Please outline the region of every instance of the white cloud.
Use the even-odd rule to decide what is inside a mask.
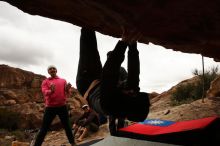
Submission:
[[[0,48],[1,52],[0,56],[0,60],[5,61],[21,63],[26,64],[39,64],[47,58],[52,58],[53,54],[49,52],[46,48],[46,42],[42,42],[42,41],[35,38],[30,37],[30,33],[29,35],[28,32],[13,27],[9,27],[5,26],[6,27],[0,27]],[[44,51],[38,51],[40,50],[46,50]]]

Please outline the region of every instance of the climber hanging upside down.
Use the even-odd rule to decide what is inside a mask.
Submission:
[[[140,92],[139,83],[139,75],[140,71],[139,64],[139,53],[137,49],[137,45],[136,41],[140,35],[139,33],[135,34],[134,33],[127,35],[123,31],[122,39],[117,44],[105,63],[103,69],[100,59],[99,53],[97,48],[97,44],[95,32],[86,28],[81,28],[80,47],[80,55],[76,83],[78,89],[81,94],[88,100],[89,106],[97,112],[102,114],[107,115],[113,116],[119,118],[126,118],[132,121],[143,121],[147,116],[149,112],[149,102],[148,93]],[[120,74],[120,68],[123,61],[124,61],[125,55],[124,55],[127,47],[129,48],[128,53],[128,76],[127,80],[126,85],[121,86],[118,82]]]

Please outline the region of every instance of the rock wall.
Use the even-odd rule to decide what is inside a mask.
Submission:
[[[99,0],[46,0],[48,1],[41,0],[3,0],[20,9],[23,11],[33,15],[37,15],[68,22],[75,25],[91,28],[101,33],[115,37],[121,37],[123,27],[129,31],[137,30],[143,34],[143,37],[138,41],[147,44],[151,42],[154,44],[163,46],[168,49],[172,49],[176,51],[180,51],[188,53],[197,53],[220,60],[220,13],[219,9],[220,1],[216,0],[208,1],[210,0],[181,0],[183,1],[167,0],[110,0],[107,1]]]
[[[15,102],[20,104],[28,102],[43,102],[43,95],[42,95],[40,87],[42,82],[45,78],[45,76],[35,74],[31,72],[22,70],[18,68],[8,67],[10,66],[4,65],[0,65],[0,75],[1,73],[0,80],[0,97],[1,95],[0,101],[0,105],[4,105],[4,102],[10,101],[14,100]]]
[[[7,110],[16,114],[19,115],[18,119],[11,119],[19,121],[18,128],[26,129],[39,128],[41,125],[43,115],[44,111],[44,99],[41,90],[41,84],[45,77],[45,76],[32,73],[32,72],[27,71],[5,65],[0,65],[0,110]],[[72,118],[73,119],[80,115],[82,112],[81,108],[80,108],[85,101],[82,100],[77,90],[73,88],[72,90],[72,94],[70,98],[68,98],[68,103],[71,115],[73,115]],[[61,127],[58,119],[55,119],[53,123],[53,127],[57,128]]]
[[[210,84],[210,88],[207,92],[206,97],[210,97],[208,98],[215,97],[219,97],[220,99],[220,75],[219,77],[212,81],[211,86]]]

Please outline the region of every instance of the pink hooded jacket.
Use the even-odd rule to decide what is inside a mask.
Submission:
[[[66,84],[67,84],[65,79],[62,79],[57,76],[54,78],[52,78],[50,77],[46,79],[42,82],[41,88],[44,96],[45,102],[46,107],[53,107],[62,106],[66,104],[66,100],[67,96],[66,98],[65,88]],[[55,91],[52,93],[51,94],[50,85],[53,84],[55,85]]]

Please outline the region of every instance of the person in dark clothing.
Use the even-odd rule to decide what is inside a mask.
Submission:
[[[100,124],[98,116],[98,114],[90,108],[88,108],[90,107],[86,104],[82,106],[83,111],[84,109],[84,114],[77,119],[74,123],[73,125],[74,131],[74,135],[78,133],[79,133],[79,138],[78,136],[77,141],[82,141],[84,137],[85,137],[88,132],[89,131],[93,132],[97,132],[99,128]]]
[[[76,81],[76,84],[79,91],[87,100],[90,107],[98,113],[112,116],[118,118],[126,118],[132,121],[143,121],[147,116],[149,112],[149,101],[148,94],[143,92],[139,92],[139,57],[137,47],[136,40],[129,43],[129,37],[123,36],[122,40],[118,42],[115,48],[110,55],[107,60],[103,68],[101,63],[100,58],[97,47],[95,32],[86,28],[81,28],[80,47],[80,56]],[[123,89],[118,87],[118,82],[120,74],[120,69],[121,65],[124,60],[124,54],[126,50],[127,46],[129,46],[128,57],[128,71],[127,88]]]
[[[109,116],[109,128],[110,134],[116,136],[117,134],[118,129],[123,128],[125,125],[125,118],[120,118],[122,117],[117,118],[113,116]],[[118,83],[118,88],[125,89],[127,86],[126,82],[127,83],[128,74],[125,68],[121,66],[120,69],[120,71]],[[109,51],[107,54],[107,58],[109,57],[112,52],[113,51]]]
[[[108,120],[107,116],[102,114],[98,114],[100,123],[100,125],[106,124],[108,121]]]
[[[120,72],[117,86],[118,88],[125,89],[127,85],[126,83],[127,83],[128,74],[125,68],[121,66],[120,67],[120,71],[118,72]],[[107,59],[108,59],[113,51],[109,51],[107,54]]]

